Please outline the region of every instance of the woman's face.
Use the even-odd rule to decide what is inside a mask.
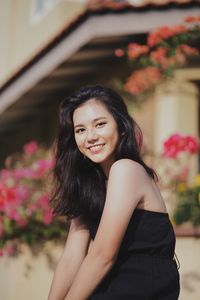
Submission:
[[[92,161],[96,163],[100,163],[103,168],[109,168],[115,160],[114,155],[117,143],[119,138],[117,124],[111,113],[107,109],[105,105],[98,100],[94,99],[91,99],[81,105],[74,111],[73,116],[74,132],[75,136],[75,140],[80,151],[84,155]]]

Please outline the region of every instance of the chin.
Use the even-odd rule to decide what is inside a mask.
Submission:
[[[94,159],[88,158],[93,162],[99,164],[104,162],[106,160],[98,159]]]
[[[107,157],[99,158],[95,157],[97,158],[93,157],[88,157],[88,159],[95,163],[100,164],[100,163],[104,163],[108,158]]]

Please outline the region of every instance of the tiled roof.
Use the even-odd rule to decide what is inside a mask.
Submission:
[[[89,0],[88,3],[88,7],[92,10],[96,10],[108,8],[106,9],[120,9],[133,7],[138,8],[142,8],[150,6],[162,7],[165,6],[172,4],[182,5],[190,3],[200,3],[200,0]]]

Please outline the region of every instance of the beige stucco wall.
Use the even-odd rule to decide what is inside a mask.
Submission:
[[[152,151],[154,147],[154,130],[155,110],[155,99],[154,95],[151,95],[146,101],[141,104],[143,105],[129,107],[129,110],[132,116],[136,121],[142,130],[144,142],[148,149]]]
[[[84,10],[85,6],[84,1],[61,0],[53,7],[48,12],[39,22],[33,22],[31,18],[31,12],[34,0],[0,0],[0,20],[1,18],[0,35],[1,44],[0,51],[0,85],[27,62],[65,27]]]
[[[181,277],[181,291],[180,295],[179,300],[199,300],[200,298],[200,239],[198,238],[178,238],[177,240],[176,251],[180,264],[180,269],[179,269]]]
[[[23,253],[17,258],[0,258],[0,282],[1,300],[14,300],[18,299],[23,300],[36,300],[34,299],[46,300],[53,274],[53,269],[48,265],[52,262],[50,258],[49,262],[44,251],[40,253],[39,257],[34,257],[26,247],[22,248]],[[177,238],[176,253],[179,259],[181,267],[180,266],[181,284],[181,292],[179,300],[199,300],[200,296],[200,239],[190,238]],[[53,257],[55,262],[57,262],[61,254],[62,250],[62,246],[55,246],[54,244],[48,243],[45,251],[49,250]]]

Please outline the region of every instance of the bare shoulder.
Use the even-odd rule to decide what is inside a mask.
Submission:
[[[137,178],[139,177],[140,179],[144,178],[144,180],[147,176],[147,173],[143,166],[139,163],[130,159],[121,159],[113,163],[112,168],[111,166],[110,174],[116,174],[127,175],[131,175],[132,178]]]
[[[114,162],[110,170],[108,181],[108,191],[110,187],[114,189],[116,194],[123,192],[126,199],[131,198],[135,195],[137,199],[135,200],[137,200],[144,196],[144,192],[150,184],[150,178],[145,169],[141,164],[137,162],[130,159],[121,159],[115,162]]]

